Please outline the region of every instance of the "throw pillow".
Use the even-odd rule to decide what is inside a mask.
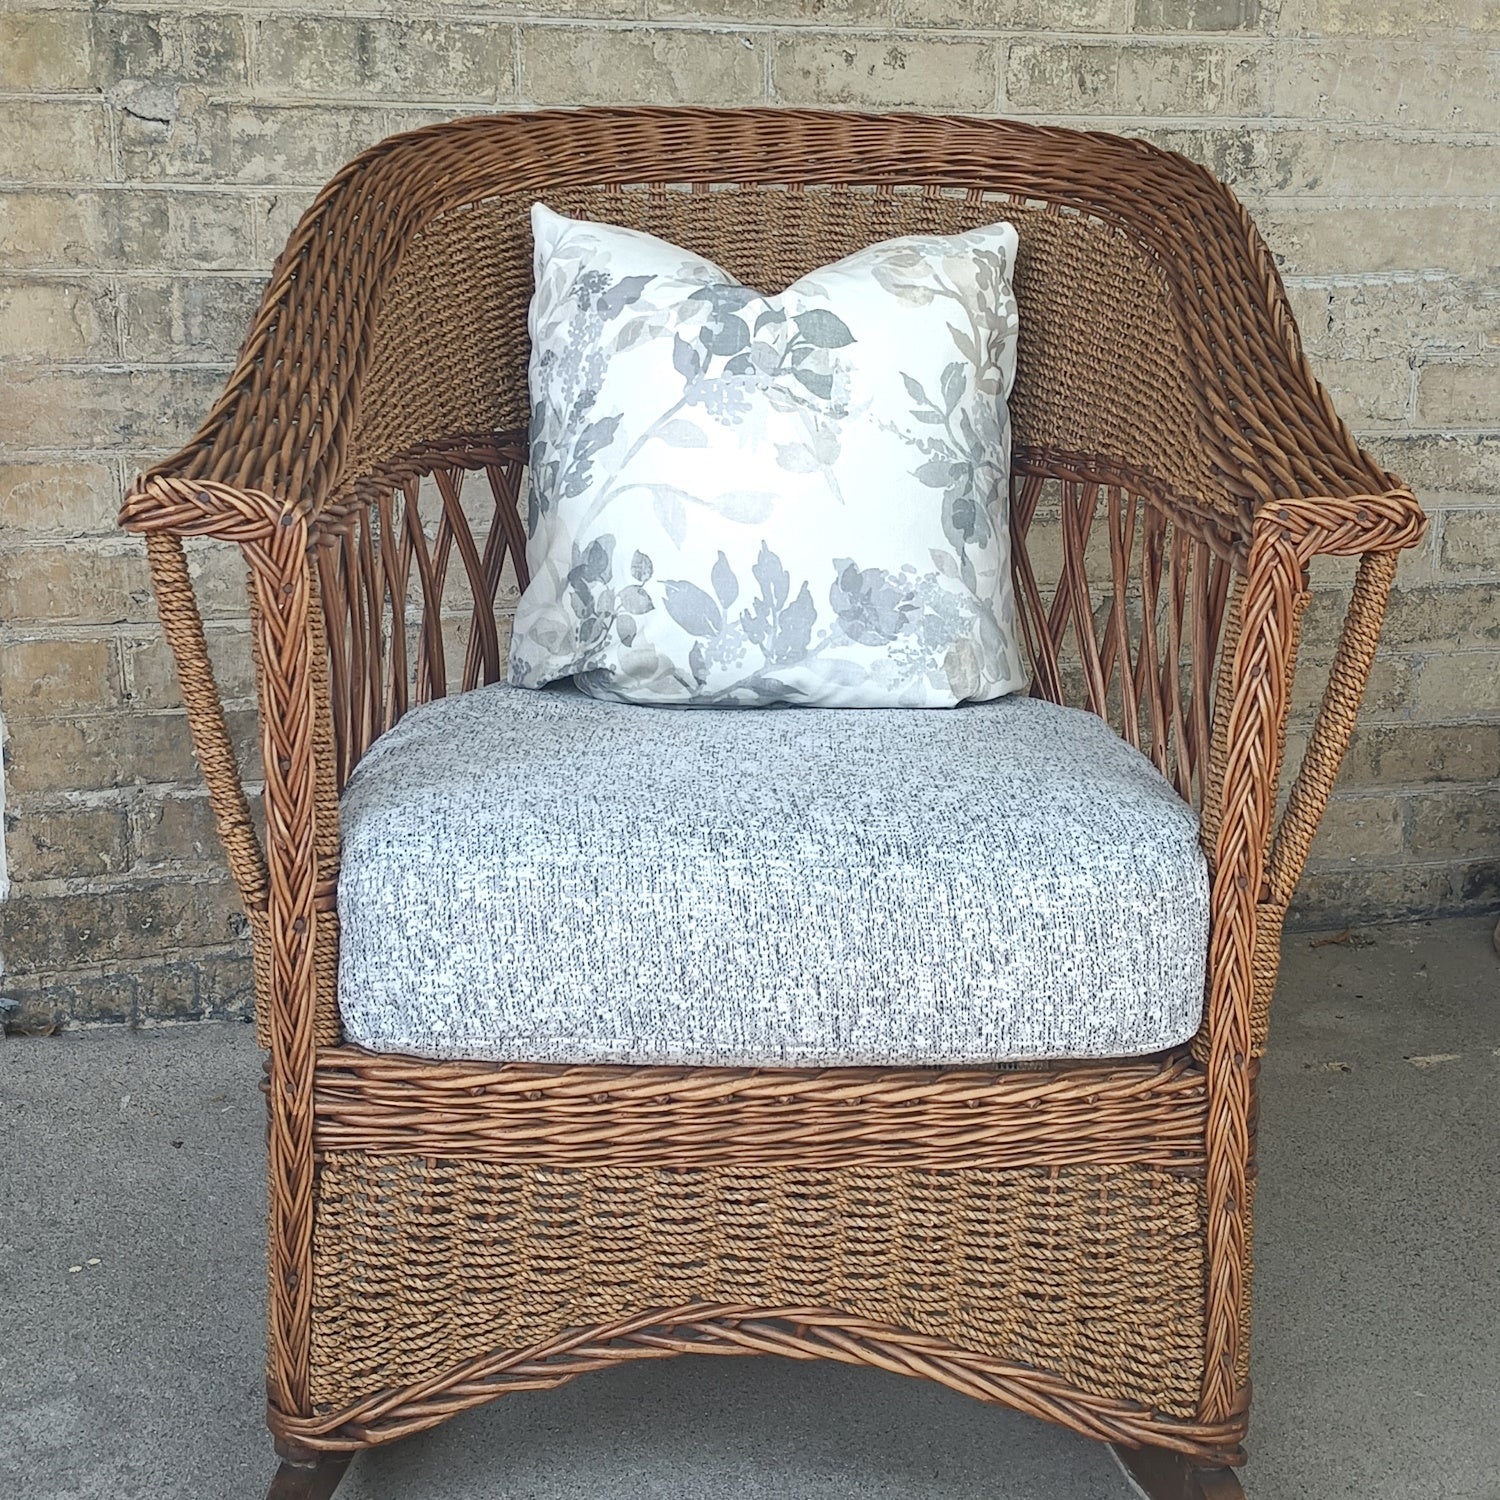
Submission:
[[[527,528],[531,580],[517,608],[510,654],[510,682],[532,688],[571,675],[592,694],[645,703],[943,706],[1000,696],[1024,686],[1009,568],[1007,398],[1014,375],[1017,313],[1011,285],[1017,234],[1005,223],[949,237],[923,236],[883,242],[803,277],[778,296],[762,296],[708,261],[642,232],[561,217],[538,203],[533,209],[536,287],[530,310],[532,419]]]

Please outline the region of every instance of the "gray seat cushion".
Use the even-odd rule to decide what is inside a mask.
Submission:
[[[496,685],[416,709],[373,746],[349,784],[343,803],[340,1002],[347,1038],[369,1049],[441,1057],[550,1062],[763,1065],[947,1064],[1149,1053],[1185,1041],[1199,1026],[1204,992],[1209,893],[1195,815],[1148,762],[1093,715],[1018,696],[949,710],[675,709],[595,701],[569,688],[533,691]]]

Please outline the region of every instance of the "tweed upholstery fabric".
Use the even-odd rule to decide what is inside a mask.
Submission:
[[[1194,814],[1145,759],[1093,715],[1020,696],[946,711],[660,708],[592,700],[570,687],[533,691],[495,685],[417,708],[374,745],[347,787],[342,814],[340,1005],[348,1039],[375,1051],[516,1061],[774,1065],[940,1064],[1148,1053],[1189,1039],[1201,1022],[1208,920],[1207,880]]]

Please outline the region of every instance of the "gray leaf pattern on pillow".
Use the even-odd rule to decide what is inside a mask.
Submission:
[[[977,684],[978,665],[968,641],[952,642],[955,612],[936,572],[895,574],[845,558],[834,559],[836,576],[828,597],[833,624],[818,630],[818,611],[806,580],[796,586],[780,558],[762,541],[743,609],[732,608],[742,597],[741,583],[722,550],[712,570],[712,592],[688,580],[654,580],[653,560],[637,551],[631,570],[644,581],[598,595],[590,592],[586,566],[575,569],[581,643],[586,637],[591,659],[611,626],[600,610],[613,606],[613,625],[622,648],[634,645],[640,617],[660,607],[695,640],[689,654],[689,671],[674,678],[697,702],[725,704],[780,701],[786,687],[777,670],[803,666],[828,651],[852,644],[885,647],[894,673],[914,670],[941,649],[943,673],[960,696]],[[578,679],[587,691],[610,697],[612,672],[584,667]],[[849,662],[836,662],[833,673],[847,687],[861,681],[861,669]],[[706,683],[711,667],[735,671],[735,680],[709,691]],[[616,539],[606,535],[595,544],[607,556]]]
[[[1014,325],[979,318],[974,296],[1008,297],[1007,259],[996,250],[968,247],[943,255],[950,240],[899,241],[871,250],[873,284],[898,307],[952,307],[945,324],[954,355],[938,370],[898,371],[906,405],[893,415],[859,393],[852,373],[861,341],[812,276],[797,284],[804,295],[790,308],[731,282],[613,273],[609,226],[584,225],[584,253],[571,274],[540,274],[532,306],[533,386],[527,526],[534,578],[517,612],[509,680],[531,688],[570,674],[590,693],[645,701],[727,703],[810,701],[807,684],[822,681],[855,702],[955,702],[1021,685],[1008,578],[997,588],[997,518],[1004,515],[1009,439],[997,339],[1014,338]],[[838,513],[852,511],[840,477],[847,447],[876,427],[910,451],[909,478],[938,501],[943,545],[881,559],[879,534],[866,537],[860,558],[829,552],[816,566],[804,555],[796,579],[770,537],[785,487],[813,482]],[[775,455],[744,485],[728,464],[693,471],[679,462],[720,450],[728,432]],[[647,391],[608,382],[611,359],[649,346],[666,348]],[[622,503],[649,517],[664,543],[616,546]],[[663,544],[687,557],[724,541],[688,578],[659,554]],[[852,512],[844,544],[861,534]],[[686,651],[664,645],[670,630]]]

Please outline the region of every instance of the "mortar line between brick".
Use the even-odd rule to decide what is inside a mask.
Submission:
[[[0,267],[0,282],[34,282],[70,285],[100,283],[110,284],[151,283],[191,280],[219,280],[264,283],[268,280],[268,268],[228,268],[176,269],[167,267],[122,268],[59,265],[42,267]]]
[[[108,787],[70,789],[64,788],[33,789],[20,795],[30,811],[45,812],[133,805],[142,800],[155,803],[188,802],[207,804],[208,794],[206,787],[180,780],[130,782]],[[263,791],[263,783],[249,780],[244,783],[247,796],[253,799]]]
[[[136,971],[150,972],[169,967],[181,961],[177,953],[210,957],[217,956],[238,958],[248,951],[243,944],[229,943],[217,943],[183,948],[166,957],[139,958],[132,960],[132,966]],[[24,975],[18,974],[9,977],[32,984],[88,977],[115,977],[119,972],[118,961],[78,965],[67,969],[47,968],[27,971]]]
[[[233,881],[226,865],[203,865],[191,871],[159,869],[150,871],[122,871],[116,874],[87,877],[54,877],[27,882],[24,888],[27,899],[44,900],[80,895],[117,895],[170,887],[176,882],[227,890],[233,888]]]
[[[118,180],[122,175],[122,159],[119,128],[119,113],[115,107],[105,107],[106,144],[109,157],[109,172],[112,180]]]
[[[18,644],[42,641],[82,641],[117,640],[129,645],[151,644],[161,640],[160,628],[147,621],[110,622],[87,624],[68,622],[49,622],[13,625],[8,622],[0,622],[0,644]],[[248,620],[232,617],[222,617],[204,623],[215,632],[249,637]],[[225,707],[254,705],[253,697],[247,696],[241,700],[226,700]],[[10,710],[13,719],[23,716],[13,704]],[[44,714],[25,717],[48,717]]]
[[[135,361],[124,359],[104,361],[74,360],[46,360],[39,363],[51,373],[87,373],[118,375],[123,374],[157,372],[164,370],[182,371],[194,374],[212,374],[226,376],[232,372],[233,364],[227,361],[188,361],[171,357],[162,361]],[[35,368],[39,362],[33,358],[6,356],[0,359],[0,367],[24,365]]]
[[[1246,50],[1268,49],[1277,39],[1252,30],[1223,31],[1141,32],[1117,26],[1100,29],[1048,30],[1001,24],[927,24],[899,19],[893,4],[882,19],[833,22],[823,19],[663,16],[587,16],[548,14],[543,8],[498,18],[483,6],[457,7],[410,6],[395,12],[368,5],[350,6],[329,14],[296,7],[239,5],[232,12],[249,23],[325,21],[374,22],[395,25],[414,22],[481,28],[503,25],[541,29],[595,31],[686,31],[711,34],[774,31],[816,36],[876,36],[1011,39],[1043,44],[1150,45],[1191,45]],[[152,0],[114,0],[109,9],[122,14],[161,15],[164,7]]]

